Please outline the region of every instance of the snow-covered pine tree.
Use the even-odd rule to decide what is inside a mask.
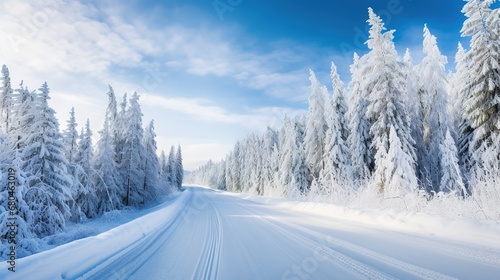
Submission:
[[[405,176],[415,177],[415,160],[414,141],[411,137],[410,119],[404,103],[404,96],[406,92],[406,80],[404,72],[404,65],[398,57],[393,41],[393,31],[382,33],[385,28],[381,19],[369,7],[369,14],[370,34],[367,44],[370,50],[364,70],[365,79],[363,89],[369,93],[369,103],[366,114],[367,118],[374,121],[370,129],[370,133],[373,140],[371,147],[375,156],[375,183],[381,193],[385,193],[386,188],[392,187],[388,171],[389,166],[387,162],[388,152],[396,148],[406,155],[398,155],[404,159],[413,159],[406,164],[412,168],[406,168],[404,172],[410,172]],[[393,143],[400,143],[400,147],[391,147],[390,136],[390,127],[394,127],[398,141]]]
[[[28,222],[31,220],[31,211],[25,200],[26,188],[25,172],[21,168],[22,165],[19,158],[19,153],[15,152],[13,157],[12,150],[7,139],[7,135],[0,131],[0,224],[0,236],[6,237],[11,229],[8,225],[13,221],[8,219],[14,216],[17,227],[16,240],[16,249],[18,257],[22,257],[37,251],[38,244],[35,240],[35,237]],[[8,259],[7,253],[10,252],[10,245],[7,238],[0,238],[0,258]],[[15,197],[16,207],[11,210],[9,207],[9,196]],[[14,189],[9,188],[8,181],[13,181],[15,185]]]
[[[338,196],[344,188],[345,190],[352,181],[349,157],[349,151],[347,143],[348,131],[345,116],[347,108],[344,98],[344,91],[343,84],[337,71],[336,65],[332,62],[331,65],[331,74],[333,89],[333,95],[331,100],[325,104],[325,113],[326,123],[328,127],[325,140],[324,168],[321,172],[320,180],[318,185],[326,189],[328,194]]]
[[[451,83],[451,99],[453,103],[451,105],[451,117],[458,135],[457,145],[459,161],[462,172],[464,175],[464,182],[467,187],[467,178],[472,165],[469,147],[473,140],[473,130],[467,117],[464,111],[464,103],[468,98],[467,94],[470,66],[470,64],[466,52],[461,43],[458,43],[458,49],[455,58],[456,70]]]
[[[92,176],[97,198],[97,205],[96,214],[99,216],[106,212],[122,208],[122,200],[125,194],[123,189],[120,185],[120,176],[114,157],[113,139],[109,129],[109,119],[105,117],[103,129],[99,132],[100,136],[96,146],[96,152],[93,161],[93,166],[94,172]]]
[[[174,189],[171,182],[172,182],[172,175],[170,171],[169,172],[169,167],[168,158],[163,150],[162,151],[160,157],[160,167],[159,188],[159,192],[164,195],[172,193]]]
[[[59,125],[55,116],[54,110],[48,106],[49,92],[49,88],[45,82],[39,90],[40,92],[37,97],[37,108],[35,115],[34,121],[28,129],[30,133],[26,135],[24,142],[25,146],[21,155],[22,164],[21,168],[26,172],[27,178],[27,188],[25,199],[30,207],[32,215],[28,221],[33,231],[37,236],[42,237],[61,231],[65,228],[66,221],[70,216],[70,210],[67,203],[72,199],[69,190],[72,183],[67,171],[67,162],[64,156],[64,148],[59,131]]]
[[[143,143],[145,150],[144,164],[145,168],[143,188],[145,199],[150,200],[154,199],[157,196],[158,192],[159,183],[158,183],[160,172],[160,163],[157,155],[157,151],[156,134],[154,130],[154,122],[155,121],[151,120],[144,133]]]
[[[420,182],[424,181],[424,174],[426,174],[426,168],[425,161],[426,153],[425,144],[423,138],[423,132],[424,128],[423,121],[424,99],[422,95],[423,91],[418,89],[419,79],[418,69],[414,66],[411,55],[408,48],[403,58],[404,60],[407,92],[406,96],[407,98],[405,102],[409,109],[411,123],[412,137],[415,141],[416,163],[416,174],[420,181]]]
[[[183,181],[184,173],[183,163],[181,146],[179,144],[176,150],[175,165],[175,179],[177,188],[180,189],[182,185]]]
[[[78,151],[78,146],[77,141],[79,137],[78,133],[76,129],[77,126],[74,107],[72,107],[70,113],[70,117],[67,123],[66,129],[63,132],[63,138],[62,138],[65,148],[65,155],[67,160],[69,164],[74,164],[75,162],[76,155]]]
[[[387,198],[392,198],[401,197],[409,193],[416,192],[418,184],[414,169],[415,164],[414,160],[410,154],[403,150],[403,145],[400,140],[395,128],[391,124],[390,128],[389,147],[387,153],[387,157],[382,159],[381,164],[385,165],[385,173],[384,177],[387,181],[384,190],[384,196]]]
[[[461,172],[459,165],[458,158],[458,154],[455,142],[449,130],[447,130],[444,141],[440,146],[441,151],[441,161],[442,173],[440,185],[439,190],[442,192],[452,192],[458,194],[456,195],[465,196],[468,194],[462,179]]]
[[[373,161],[373,155],[371,151],[371,137],[369,131],[371,126],[366,117],[366,113],[368,104],[367,97],[362,89],[362,85],[364,78],[362,74],[362,70],[365,58],[364,57],[362,62],[360,58],[355,52],[353,62],[350,68],[351,76],[351,81],[349,84],[349,104],[347,114],[349,132],[348,141],[351,157],[351,165],[354,181],[360,185],[364,185],[364,182],[369,179],[374,162]]]
[[[87,119],[86,125],[81,134],[78,146],[78,152],[75,159],[76,164],[79,168],[77,171],[76,175],[79,182],[79,187],[74,198],[75,201],[87,218],[95,218],[97,214],[98,199],[96,195],[96,188],[93,180],[94,170],[91,163],[93,156],[92,133],[89,120]]]
[[[437,45],[437,40],[435,36],[431,34],[427,26],[424,26],[423,35],[424,33],[423,51],[426,55],[419,66],[420,78],[418,87],[424,100],[424,110],[423,114],[424,118],[424,134],[423,134],[425,146],[424,168],[428,173],[428,178],[422,182],[428,191],[438,192],[442,174],[440,145],[444,143],[445,136],[447,131],[452,128],[449,123],[449,118],[447,108],[447,82],[445,68],[447,62],[447,58],[441,54]]]
[[[21,82],[18,89],[15,90],[14,95],[14,99],[12,119],[13,119],[8,136],[9,142],[11,142],[10,146],[20,151],[26,146],[26,138],[31,132],[31,127],[35,121],[37,115],[36,100],[37,99],[35,91],[30,92],[27,87],[23,87],[23,82]]]
[[[126,140],[128,136],[129,122],[127,108],[127,93],[123,94],[123,99],[120,105],[120,111],[117,115],[114,128],[110,126],[110,132],[113,137],[113,141],[115,152],[115,161],[120,169],[124,158],[124,152],[123,152]],[[108,110],[110,110],[109,116],[113,116],[113,106],[112,95],[110,98],[110,104],[108,104]],[[125,178],[120,177],[120,181],[122,182],[122,185],[125,184]]]
[[[275,186],[275,174],[278,170],[277,169],[276,160],[275,156],[278,148],[278,133],[272,128],[268,126],[263,138],[263,152],[262,165],[263,187],[263,196],[267,193],[272,193]]]
[[[314,72],[310,69],[310,77],[311,87],[310,85],[311,93],[309,99],[309,106],[305,129],[304,148],[305,148],[306,160],[309,167],[311,177],[310,182],[314,178],[318,179],[321,171],[324,167],[323,157],[324,153],[325,139],[327,126],[325,119],[324,107],[328,99],[327,91],[325,87],[320,85],[320,84],[316,77]]]
[[[144,146],[142,141],[144,132],[142,125],[142,114],[139,102],[139,95],[135,92],[130,100],[130,105],[122,121],[127,124],[126,135],[124,142],[122,153],[122,160],[120,164],[120,169],[125,190],[124,204],[127,206],[139,206],[144,203],[143,180],[145,172],[142,159],[144,158],[145,154]]]
[[[301,193],[305,193],[309,187],[309,172],[306,160],[303,142],[302,129],[298,121],[286,117],[285,120],[283,130],[284,132],[282,136],[283,142],[282,146],[280,172],[280,185],[278,189],[280,196],[287,197],[292,194]]]
[[[108,121],[108,129],[114,140],[117,136],[117,126],[116,121],[117,123],[118,114],[116,96],[113,88],[109,84],[109,92],[107,93],[108,97],[108,103],[105,117]],[[126,105],[126,98],[125,100],[125,107]],[[124,108],[121,109],[124,110]]]
[[[175,147],[172,145],[169,152],[167,160],[167,167],[166,171],[168,183],[171,189],[177,189],[177,187],[175,175],[176,171],[175,172],[176,166],[176,160]]]
[[[449,107],[450,119],[454,127],[455,131],[459,132],[462,124],[465,118],[463,110],[463,103],[466,98],[462,95],[464,92],[464,88],[466,88],[467,76],[469,72],[469,64],[467,58],[466,51],[463,47],[459,41],[458,45],[457,50],[455,57],[455,73],[451,77],[450,81],[449,94],[450,97],[449,102]]]
[[[461,32],[463,37],[471,37],[470,50],[467,54],[470,64],[469,79],[464,94],[467,98],[464,104],[465,112],[472,128],[474,137],[470,147],[472,158],[481,158],[479,147],[486,143],[486,146],[499,144],[492,141],[492,136],[500,132],[500,47],[499,8],[493,11],[490,6],[496,1],[468,0],[462,10],[467,18],[464,22]]]
[[[9,132],[12,120],[13,92],[11,84],[10,75],[9,70],[5,64],[2,67],[0,79],[1,79],[0,96],[0,129],[5,132]]]
[[[65,149],[64,154],[68,163],[67,168],[68,172],[71,176],[72,182],[70,189],[71,196],[74,198],[78,196],[81,189],[83,187],[79,179],[80,176],[83,172],[82,167],[77,163],[78,147],[78,140],[80,137],[76,129],[77,125],[75,117],[75,112],[73,107],[70,112],[70,117],[67,122],[67,126],[65,130],[62,135],[62,140]],[[79,205],[77,204],[75,199],[73,199],[67,204],[70,208],[71,214],[71,220],[75,222],[79,222],[85,217]]]

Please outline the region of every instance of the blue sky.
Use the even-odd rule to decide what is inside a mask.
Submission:
[[[159,148],[168,151],[170,145],[182,144],[186,169],[193,169],[210,159],[217,160],[223,158],[237,140],[249,133],[263,131],[267,124],[279,125],[285,113],[292,115],[304,114],[307,108],[308,84],[308,68],[313,69],[324,84],[331,89],[331,82],[328,77],[330,62],[335,62],[345,83],[349,81],[348,71],[353,52],[366,53],[367,8],[372,7],[384,20],[388,29],[396,29],[395,40],[400,55],[409,47],[416,63],[421,60],[422,28],[425,23],[437,37],[440,49],[449,59],[448,69],[453,70],[453,57],[459,40],[468,48],[469,38],[461,38],[459,32],[464,18],[460,11],[465,2],[457,0],[382,0],[338,1],[315,0],[275,1],[221,0],[215,9],[213,0],[123,1],[4,0],[1,4],[0,29],[4,40],[0,45],[0,63],[9,65],[14,86],[23,78],[30,89],[37,89],[43,81],[47,81],[52,91],[51,105],[55,108],[62,128],[64,129],[70,107],[75,106],[78,124],[83,124],[88,117],[95,136],[101,128],[106,104],[107,84],[112,85],[120,99],[123,93],[138,91],[144,115],[144,125],[154,118]]]

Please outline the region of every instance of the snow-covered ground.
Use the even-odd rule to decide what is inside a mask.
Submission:
[[[390,211],[366,211],[354,210],[318,203],[295,202],[222,192],[200,187],[189,187],[173,201],[167,202],[136,219],[95,236],[85,238],[18,260],[15,273],[8,271],[6,262],[0,263],[0,279],[253,279],[498,279],[500,272],[500,223],[494,222],[444,218],[421,214]],[[95,227],[102,229],[106,227],[96,222]]]

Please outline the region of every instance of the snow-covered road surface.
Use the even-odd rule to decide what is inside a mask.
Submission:
[[[203,188],[190,187],[175,202],[159,210],[100,235],[83,239],[19,260],[18,271],[12,274],[1,264],[0,279],[244,279],[500,279],[500,242],[489,243],[471,236],[464,238],[472,242],[459,241],[423,233],[413,233],[335,217],[292,210],[235,195]]]

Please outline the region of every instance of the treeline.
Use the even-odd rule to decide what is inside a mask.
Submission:
[[[235,192],[250,192],[265,196],[327,198],[329,202],[351,203],[370,192],[371,198],[386,201],[411,201],[420,198],[424,201],[447,198],[474,203],[483,218],[500,218],[500,213],[495,207],[500,201],[500,81],[500,8],[491,9],[492,1],[469,0],[462,10],[466,17],[461,34],[471,37],[470,50],[466,51],[459,43],[456,58],[456,72],[447,74],[445,68],[448,59],[440,53],[436,38],[425,25],[423,32],[423,51],[426,57],[417,65],[413,64],[409,51],[401,58],[396,51],[393,41],[394,30],[387,31],[381,19],[369,8],[369,38],[366,43],[370,51],[361,57],[355,54],[351,69],[351,79],[346,91],[333,62],[331,67],[332,93],[316,79],[314,72],[310,72],[311,90],[307,117],[294,118],[286,117],[282,128],[268,128],[264,135],[251,135],[236,144],[224,161],[217,163],[210,162],[189,175],[189,181]]]
[[[183,170],[181,148],[172,147],[167,156],[163,150],[158,158],[156,138],[153,120],[144,128],[138,94],[134,93],[129,100],[125,94],[119,110],[113,88],[109,88],[106,114],[96,145],[92,143],[92,131],[88,120],[78,133],[75,117],[75,109],[71,110],[65,129],[61,132],[54,111],[49,105],[49,88],[46,82],[36,91],[30,91],[22,82],[17,90],[12,89],[8,67],[3,65],[1,75],[0,102],[0,233],[0,257],[5,257],[9,245],[6,236],[11,236],[12,230],[16,231],[16,247],[20,256],[36,251],[37,238],[42,238],[63,231],[68,220],[77,223],[102,215],[106,212],[127,207],[139,207],[147,203],[156,202],[158,197],[171,193],[181,187],[183,179]],[[15,229],[8,225],[13,221],[16,225]]]

